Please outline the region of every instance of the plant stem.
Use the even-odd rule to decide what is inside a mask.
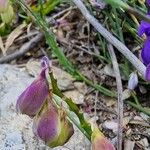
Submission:
[[[117,85],[118,99],[117,105],[118,113],[118,126],[117,139],[118,137],[117,144],[117,148],[118,150],[122,150],[122,140],[123,142],[122,138],[123,139],[122,135],[123,129],[123,90],[121,78],[118,64],[116,56],[112,45],[110,43],[108,46],[109,53],[111,57],[114,71],[115,73]]]
[[[131,94],[135,101],[138,106],[141,106],[139,102],[137,96],[136,98],[136,94],[133,90],[131,93]]]
[[[144,108],[140,105],[136,105],[136,104],[130,101],[127,101],[128,104],[137,109],[137,110],[142,112],[150,116],[150,109],[148,108]]]
[[[148,22],[150,22],[150,17],[147,16],[138,10],[129,6],[129,8],[128,6],[126,10],[131,13],[133,14],[140,19],[144,20]]]
[[[114,92],[107,89],[100,85],[96,84],[95,84],[91,81],[89,80],[83,75],[79,72],[77,72],[77,73],[82,80],[87,84],[93,87],[99,91],[105,94],[106,95],[110,96],[111,97],[116,97],[116,93],[114,93]]]

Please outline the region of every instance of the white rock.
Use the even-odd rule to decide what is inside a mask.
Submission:
[[[135,142],[136,141],[126,140],[124,142],[124,150],[134,150]]]
[[[106,121],[103,123],[103,127],[106,129],[112,130],[115,134],[117,132],[118,124],[116,120],[109,120],[111,121]]]

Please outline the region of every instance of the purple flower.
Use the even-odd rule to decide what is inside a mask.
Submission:
[[[150,23],[145,21],[141,21],[141,23],[138,30],[138,35],[141,37],[145,32],[146,36],[150,36]],[[150,15],[148,15],[149,16],[150,18]]]
[[[141,52],[141,57],[143,62],[146,66],[147,67],[146,70],[146,74],[145,76],[146,80],[150,80],[150,74],[149,76],[150,70],[149,72],[150,68],[149,70],[150,66],[149,68],[150,62],[150,23],[145,21],[141,21],[141,23],[138,30],[138,35],[141,37],[144,33],[147,37],[144,43],[144,45]],[[150,6],[150,0],[147,0],[148,5]],[[150,14],[148,13],[147,17],[148,15],[150,18]]]
[[[146,38],[143,48],[141,52],[141,56],[143,63],[147,66],[150,62],[150,52],[149,54],[150,50],[149,52],[150,42],[150,23],[145,21],[141,21],[141,23],[138,30],[138,35],[141,37],[144,33],[147,37],[147,40]],[[150,18],[150,15],[148,15],[149,16]],[[150,0],[149,1],[150,3]]]
[[[45,57],[42,60],[43,63],[42,66],[43,67],[41,72],[37,79],[33,81],[29,87],[20,95],[17,101],[16,107],[17,111],[23,114],[29,115],[31,117],[35,116],[37,112],[38,112],[42,105],[48,95],[49,89],[45,73],[48,68],[49,68],[49,64],[46,62]]]
[[[146,37],[148,38],[146,39],[143,47],[141,52],[141,56],[143,63],[147,66],[150,62],[150,37]]]
[[[150,7],[150,0],[147,0],[147,3]]]
[[[149,64],[146,69],[146,75],[145,76],[146,80],[150,81],[150,64]]]
[[[35,116],[33,124],[33,130],[35,135],[45,142],[45,144],[52,148],[53,147],[55,147],[63,145],[68,141],[73,134],[74,133],[73,126],[67,119],[66,114],[62,109],[58,109],[52,100],[51,97],[47,97],[47,99],[45,103],[43,105],[41,109],[37,115]]]

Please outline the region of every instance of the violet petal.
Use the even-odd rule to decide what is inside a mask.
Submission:
[[[150,0],[147,0],[147,3],[150,7]]]
[[[39,138],[45,142],[45,144],[52,148],[55,147],[63,145],[68,141],[74,132],[73,127],[73,126],[69,121],[67,118],[66,114],[62,109],[58,109],[50,97],[47,97],[47,99],[43,105],[41,109],[34,119],[33,128],[34,134],[38,136]]]
[[[141,37],[144,33],[148,36],[150,36],[150,23],[145,21],[141,21],[141,23],[138,29],[138,35]],[[149,16],[150,18],[150,15],[146,15]]]
[[[150,62],[150,37],[147,37],[147,38],[144,44],[143,48],[141,52],[141,56],[143,63],[147,66]]]
[[[150,81],[150,64],[149,64],[146,69],[146,73],[145,77],[147,81]]]

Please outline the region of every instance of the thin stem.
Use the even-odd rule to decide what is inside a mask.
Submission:
[[[109,53],[111,57],[114,70],[116,78],[117,85],[118,97],[118,107],[117,105],[118,111],[118,127],[117,138],[118,136],[117,144],[117,148],[118,150],[122,150],[122,137],[123,121],[123,98],[122,100],[123,95],[123,91],[121,78],[118,64],[116,56],[112,45],[110,43],[108,46]]]
[[[138,106],[141,106],[139,102],[137,96],[136,98],[136,94],[133,90],[131,93],[131,94],[135,101]]]
[[[130,101],[127,101],[128,104],[137,109],[137,110],[142,112],[150,116],[150,109],[149,108],[145,108],[140,105],[136,105],[136,104]]]
[[[91,81],[89,80],[83,75],[79,72],[77,72],[78,76],[87,84],[93,87],[97,90],[103,93],[108,96],[112,97],[116,97],[116,93],[107,89],[100,85],[96,84],[95,84]]]
[[[126,10],[131,13],[135,15],[137,17],[148,22],[150,22],[150,17],[149,17],[142,13],[138,10],[129,6],[129,8],[128,6]]]

